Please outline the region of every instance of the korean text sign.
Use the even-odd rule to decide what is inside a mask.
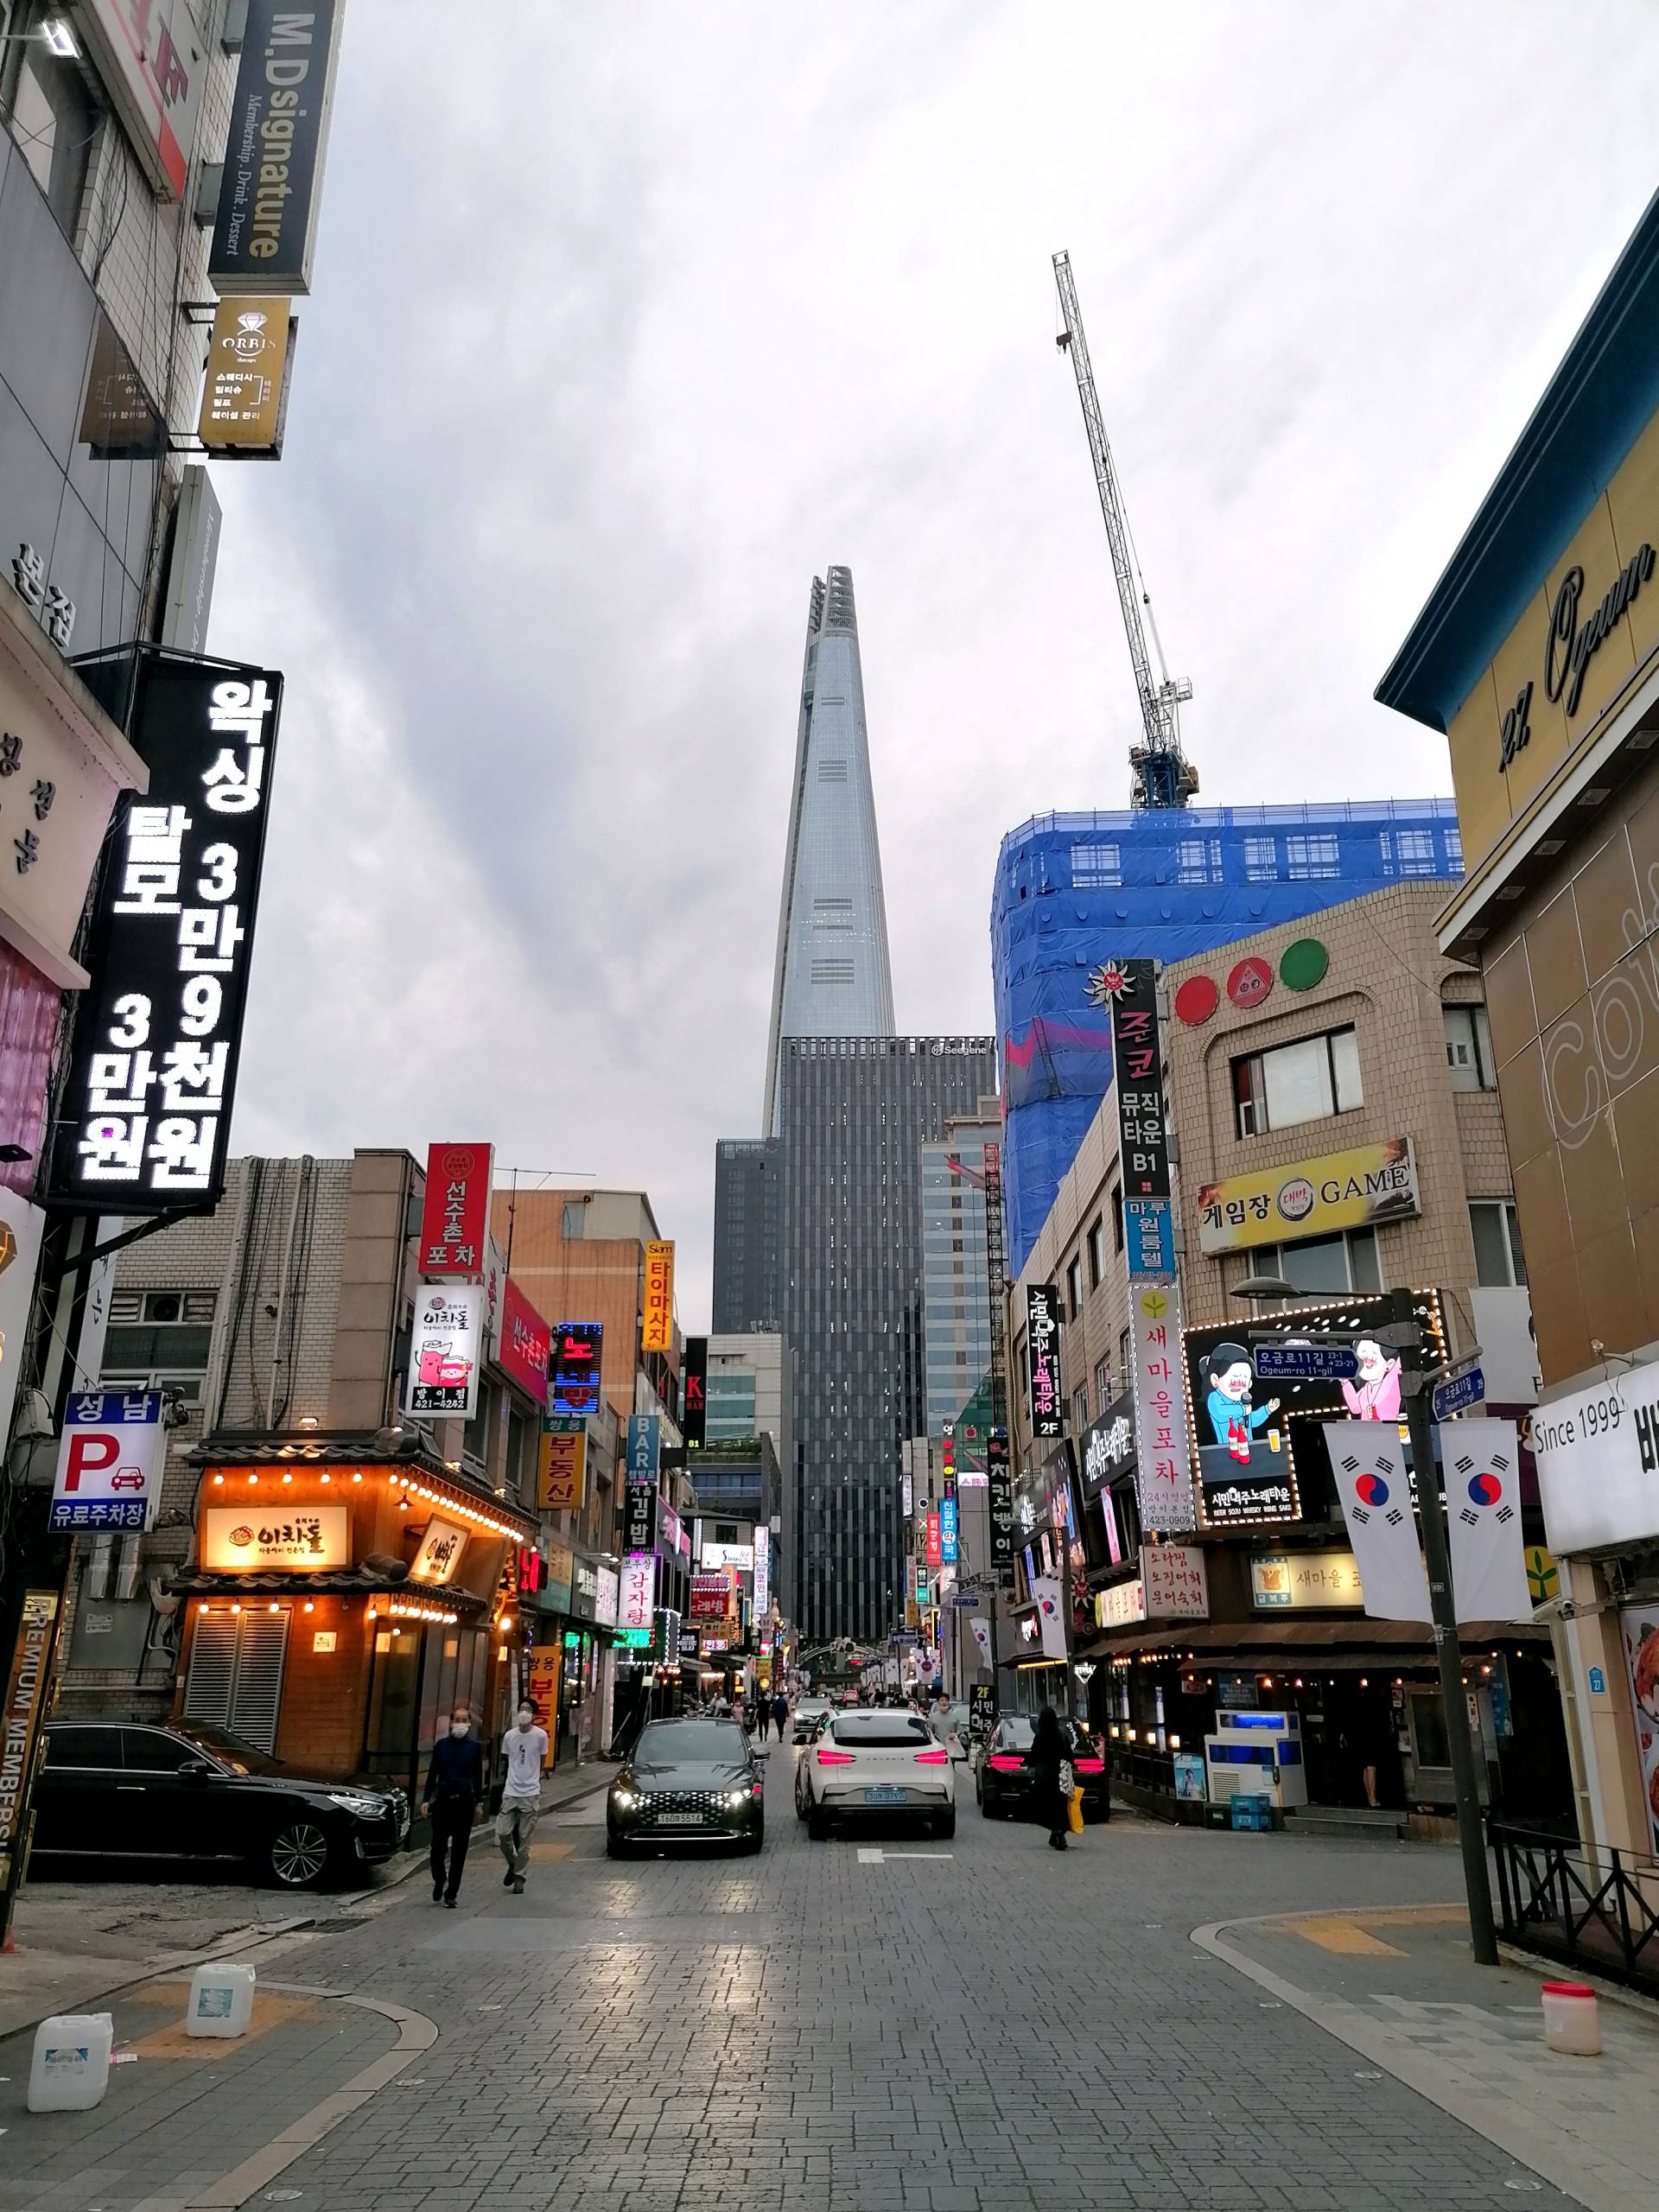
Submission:
[[[585,1416],[599,1410],[604,1327],[600,1323],[564,1322],[554,1332],[550,1412],[555,1415]]]
[[[1055,1438],[1063,1433],[1064,1421],[1058,1341],[1059,1301],[1052,1284],[1029,1284],[1026,1291],[1028,1377],[1033,1437]]]
[[[1002,1589],[1012,1589],[1014,1586],[1014,1489],[1007,1436],[1005,1428],[993,1428],[988,1440],[987,1468],[988,1503],[991,1566]]]
[[[1198,1198],[1200,1248],[1207,1255],[1328,1234],[1415,1215],[1421,1210],[1413,1141],[1399,1136],[1342,1152],[1314,1157],[1202,1186]]]
[[[283,679],[272,671],[145,654],[139,672],[133,722],[134,744],[150,766],[149,792],[118,815],[95,911],[89,964],[94,981],[80,1002],[53,1160],[51,1195],[69,1205],[137,1216],[216,1201],[222,1192],[264,852],[269,786],[277,732]]]
[[[474,1277],[484,1274],[493,1174],[493,1146],[481,1143],[439,1143],[429,1147],[421,1230],[419,1273],[427,1277]]]
[[[166,1454],[162,1393],[158,1392],[95,1392],[73,1395],[67,1402],[49,1519],[53,1531],[143,1529],[155,1525]]]
[[[658,1416],[635,1414],[628,1417],[623,1504],[624,1520],[623,1550],[627,1553],[655,1553],[657,1546],[657,1506],[660,1478],[660,1422]]]
[[[200,1517],[199,1544],[200,1567],[211,1572],[333,1571],[351,1566],[350,1509],[344,1505],[282,1506],[273,1499],[264,1505],[256,1503],[206,1509]]]
[[[556,1416],[550,1418],[541,1439],[537,1500],[538,1509],[557,1510],[580,1508],[584,1495],[587,1441],[585,1421],[574,1417]]]
[[[671,1241],[652,1241],[645,1247],[645,1271],[642,1308],[641,1345],[643,1350],[665,1352],[672,1349],[674,1246]]]
[[[1168,1145],[1154,963],[1151,959],[1130,959],[1116,964],[1122,981],[1110,1004],[1124,1198],[1170,1197]]]
[[[476,1413],[484,1293],[476,1284],[448,1283],[423,1287],[416,1294],[405,1405],[412,1415],[471,1420]]]
[[[550,1344],[549,1326],[509,1276],[505,1282],[498,1358],[501,1369],[539,1405],[546,1402]]]
[[[1181,1305],[1178,1286],[1134,1286],[1131,1294],[1132,1389],[1137,1442],[1136,1487],[1142,1527],[1150,1533],[1179,1534],[1193,1530],[1196,1522],[1182,1362]]]

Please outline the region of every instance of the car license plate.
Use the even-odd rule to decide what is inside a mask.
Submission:
[[[668,1811],[657,1815],[658,1825],[689,1826],[702,1826],[705,1815],[696,1811]]]
[[[879,1785],[865,1789],[864,1802],[868,1805],[896,1805],[906,1802],[906,1791],[903,1787],[893,1785]]]

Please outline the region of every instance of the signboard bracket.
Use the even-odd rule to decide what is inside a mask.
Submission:
[[[217,1209],[210,1205],[194,1205],[151,1217],[93,1247],[44,1261],[41,1271],[42,1287],[51,1288],[62,1281],[70,1274],[133,1243],[187,1219],[212,1214]],[[45,1211],[60,1218],[85,1217],[88,1210],[83,1206],[50,1198],[42,1202]],[[114,1211],[114,1202],[102,1211]]]

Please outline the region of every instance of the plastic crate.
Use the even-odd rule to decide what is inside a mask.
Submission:
[[[1208,1828],[1226,1829],[1231,1826],[1229,1803],[1224,1802],[1209,1802],[1205,1806],[1205,1824]]]
[[[1231,1826],[1234,1830],[1268,1831],[1272,1825],[1272,1812],[1270,1802],[1266,1796],[1240,1795],[1234,1797],[1230,1802]]]

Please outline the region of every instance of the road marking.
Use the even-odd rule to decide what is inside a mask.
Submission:
[[[1372,1935],[1351,1919],[1333,1916],[1325,1917],[1301,1917],[1284,1924],[1296,1935],[1328,1951],[1342,1955],[1401,1958],[1408,1954]]]
[[[880,1864],[890,1859],[914,1859],[937,1861],[952,1859],[953,1853],[888,1851],[880,1847],[859,1847],[857,1852],[859,1864]]]

